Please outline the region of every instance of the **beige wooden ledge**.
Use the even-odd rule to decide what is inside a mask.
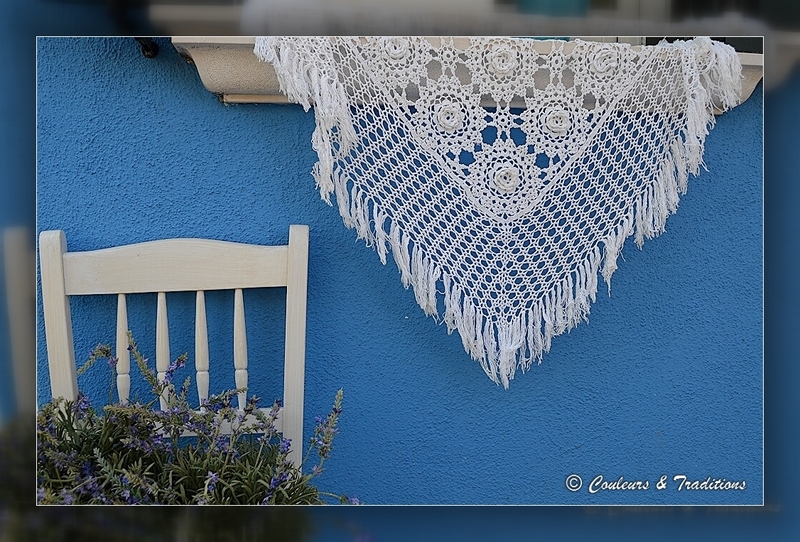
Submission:
[[[275,71],[271,65],[259,61],[254,53],[255,37],[172,37],[172,43],[182,57],[195,65],[205,88],[217,95],[226,103],[288,103],[287,97],[280,92],[280,88]]]
[[[270,64],[259,61],[253,52],[255,41],[254,37],[234,37],[172,37],[172,43],[181,55],[188,61],[194,63],[205,87],[211,92],[218,95],[224,103],[288,103],[287,97],[280,92],[280,87],[274,69]],[[747,99],[763,76],[763,54],[738,53],[743,67],[742,102]],[[542,52],[548,52],[550,45],[541,41]]]

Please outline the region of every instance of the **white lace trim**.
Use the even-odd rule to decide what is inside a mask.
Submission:
[[[492,380],[507,387],[518,366],[524,371],[550,349],[551,339],[585,320],[597,290],[598,272],[609,286],[624,239],[633,234],[638,245],[664,231],[666,218],[676,210],[689,173],[698,175],[706,135],[714,123],[714,100],[725,110],[737,104],[741,90],[741,68],[734,49],[706,38],[636,49],[624,44],[552,41],[544,54],[541,40],[472,38],[464,49],[451,39],[397,38],[257,38],[255,54],[275,67],[283,92],[307,110],[314,104],[317,125],[311,141],[320,158],[312,172],[325,202],[334,191],[343,222],[375,249],[384,265],[390,248],[405,287],[412,286],[417,300],[427,315],[437,316],[437,285],[443,286],[444,312],[441,317],[450,331],[458,329],[465,348]]]

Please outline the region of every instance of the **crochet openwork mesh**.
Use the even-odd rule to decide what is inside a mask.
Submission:
[[[551,339],[587,317],[601,273],[608,285],[625,238],[634,234],[637,244],[664,231],[665,219],[676,210],[689,173],[698,175],[707,130],[714,124],[713,108],[727,109],[739,102],[741,67],[732,48],[705,38],[648,47],[598,43],[481,38],[311,38],[257,38],[255,52],[260,59],[272,63],[290,100],[315,109],[317,126],[312,141],[320,159],[312,171],[325,202],[334,193],[343,222],[376,249],[383,264],[390,250],[406,287],[412,285],[418,302],[428,315],[439,314],[438,297],[443,290],[443,321],[461,334],[464,346],[491,379],[507,387],[518,366],[524,370],[550,348]]]

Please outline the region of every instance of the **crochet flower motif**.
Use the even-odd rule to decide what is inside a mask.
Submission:
[[[619,64],[619,56],[616,50],[612,49],[602,49],[597,52],[592,59],[590,65],[593,72],[600,77],[612,74]]]
[[[501,44],[494,47],[487,55],[487,59],[489,68],[495,75],[503,77],[512,75],[518,64],[516,52],[505,44]]]
[[[503,193],[510,193],[514,191],[519,184],[520,180],[519,170],[513,166],[504,164],[495,174],[493,182],[498,190]]]
[[[557,155],[567,156],[574,147],[581,144],[587,129],[586,120],[587,111],[582,106],[582,96],[577,96],[572,89],[566,89],[561,85],[550,85],[544,92],[544,96],[527,100],[527,109],[519,115],[523,122],[522,129],[527,135],[527,145],[532,145],[538,153],[543,153],[551,158]]]
[[[546,109],[542,117],[542,129],[554,137],[560,138],[566,135],[568,132],[572,123],[569,112],[560,107],[557,106],[552,108]]]
[[[409,41],[407,38],[397,37],[383,39],[383,50],[388,61],[399,61],[404,59],[409,53]]]
[[[465,91],[458,77],[442,76],[436,80],[428,79],[425,85],[419,87],[420,98],[415,105],[415,109],[408,112],[420,135],[431,149],[443,154],[451,154],[450,158],[457,161],[463,150],[471,153],[475,145],[482,143],[481,131],[486,127],[485,115],[480,105],[480,97]]]
[[[535,50],[523,48],[514,40],[502,38],[493,38],[486,40],[473,42],[466,52],[466,58],[464,64],[469,73],[476,92],[499,104],[506,104],[516,97],[524,96],[539,67],[536,61],[537,57]]]
[[[574,118],[575,112],[568,109],[567,104],[559,101],[551,101],[541,105],[538,111],[527,111],[520,115],[532,125],[529,136],[529,144],[533,144],[539,152],[543,152],[550,156],[563,152],[568,144],[570,135],[574,130]]]
[[[466,179],[467,195],[475,207],[499,222],[507,222],[526,213],[535,202],[543,185],[540,176],[541,170],[533,162],[525,147],[518,146],[512,141],[508,139],[496,142],[491,148],[487,148],[475,153],[475,163],[469,166],[469,173]]]
[[[464,123],[464,114],[461,105],[455,102],[445,101],[434,108],[436,111],[435,115],[438,125],[441,130],[450,134],[461,128]]]
[[[357,68],[356,72],[370,73],[371,80],[383,82],[387,88],[398,89],[404,94],[410,88],[416,88],[421,78],[427,75],[427,65],[430,61],[430,54],[426,49],[415,46],[414,38],[396,37],[380,37],[378,38],[368,38],[364,46],[364,65]],[[414,91],[406,99],[415,100]]]
[[[626,88],[634,83],[628,79],[636,72],[635,67],[637,54],[620,44],[607,44],[602,48],[593,47],[589,44],[578,40],[573,51],[571,63],[576,64],[574,71],[574,85],[580,87],[584,93],[596,99],[608,100],[617,94],[620,88]]]

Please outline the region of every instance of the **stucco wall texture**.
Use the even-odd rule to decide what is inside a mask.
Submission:
[[[591,504],[762,504],[762,139],[762,93],[760,85],[748,101],[720,117],[706,142],[706,170],[693,179],[665,233],[639,249],[628,239],[608,297],[602,284],[588,322],[557,338],[541,364],[514,378],[508,391],[492,383],[463,349],[460,338],[422,313],[411,290],[403,290],[395,264],[381,265],[377,255],[343,225],[336,209],[321,201],[309,171],[316,159],[310,144],[314,115],[294,105],[223,105],[203,88],[195,68],[181,59],[166,39],[159,41],[161,52],[155,59],[145,59],[132,39],[43,39],[38,39],[38,131],[37,230],[65,229],[69,250],[85,250],[170,237],[199,237],[259,244],[286,243],[290,224],[310,225],[305,423],[306,440],[311,436],[315,416],[328,412],[337,388],[344,388],[344,409],[333,453],[318,481],[320,489],[355,495],[368,504],[444,503]],[[269,400],[280,396],[284,301],[282,290],[246,291],[251,391]],[[77,358],[81,363],[97,342],[114,342],[115,299],[110,296],[71,299]],[[232,387],[232,292],[208,294],[213,392]],[[193,351],[193,294],[168,295],[172,356]],[[154,356],[155,295],[129,296],[130,325],[144,354]],[[703,482],[707,477],[747,482],[744,491],[677,490],[676,474]],[[78,380],[96,405],[107,401],[111,373],[99,366]],[[39,292],[38,333],[38,400],[41,405],[50,395]],[[649,490],[588,492],[589,483],[600,474],[607,480],[649,481]],[[578,492],[568,491],[564,480],[573,473],[584,479]],[[661,475],[667,475],[667,489],[655,489]],[[146,394],[140,384],[132,393]]]

